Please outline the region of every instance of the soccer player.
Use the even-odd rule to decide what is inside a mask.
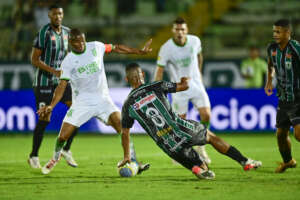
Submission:
[[[273,39],[276,41],[269,44],[267,51],[268,55],[268,67],[267,80],[265,88],[265,92],[269,97],[273,92],[272,80],[274,76],[274,71],[276,72],[277,86],[277,95],[279,100],[277,109],[276,124],[277,129],[276,130],[277,142],[283,162],[275,169],[275,173],[283,173],[288,168],[292,168],[296,167],[296,160],[292,158],[291,147],[291,143],[289,135],[289,132],[291,125],[294,129],[294,134],[296,139],[300,142],[300,44],[295,40],[291,40],[291,31],[292,29],[289,20],[285,19],[280,19],[273,24]]]
[[[122,144],[124,152],[124,159],[120,162],[119,167],[130,162],[129,139],[130,129],[136,119],[140,124],[162,150],[172,158],[194,173],[198,178],[209,179],[213,179],[215,176],[213,172],[207,168],[206,164],[192,147],[195,145],[204,145],[208,143],[212,145],[216,150],[238,162],[245,170],[256,169],[263,164],[259,161],[255,161],[245,157],[234,147],[230,145],[212,133],[202,124],[198,122],[184,119],[174,112],[170,105],[166,95],[172,93],[184,91],[188,89],[188,78],[184,77],[177,83],[160,81],[149,84],[145,84],[144,79],[144,74],[138,64],[132,63],[126,66],[126,78],[133,89],[130,93],[122,108]]]
[[[41,116],[51,112],[55,105],[60,101],[69,82],[71,82],[73,103],[65,116],[59,135],[56,141],[54,156],[49,161],[42,169],[42,174],[48,174],[58,162],[61,155],[61,151],[66,140],[71,136],[72,132],[93,117],[97,117],[98,119],[111,126],[115,129],[117,133],[121,133],[121,113],[112,101],[109,95],[103,60],[104,53],[114,52],[124,54],[136,54],[143,55],[153,50],[150,47],[152,40],[149,40],[141,50],[122,45],[104,44],[100,42],[86,42],[84,33],[77,29],[72,29],[70,32],[69,41],[72,51],[66,56],[61,65],[62,71],[59,84],[55,90],[51,104],[40,109],[37,113]],[[149,168],[149,164],[141,165],[140,166],[139,170],[140,172]],[[135,157],[135,153],[132,144],[131,147],[131,157]]]
[[[190,100],[199,112],[202,124],[209,128],[210,114],[210,102],[204,86],[202,82],[202,70],[203,60],[201,43],[200,39],[196,36],[188,34],[188,27],[186,22],[183,18],[179,17],[174,21],[172,31],[173,37],[163,44],[160,49],[157,61],[157,66],[155,74],[155,81],[163,80],[163,73],[166,66],[169,68],[171,81],[175,82],[179,82],[182,77],[190,77],[189,85],[189,89],[183,92],[172,94],[172,104],[174,111],[178,113],[182,118],[186,118],[186,114],[188,110],[188,104]],[[205,161],[209,164],[211,161],[206,152],[204,146],[199,146],[197,150],[200,155],[204,157]]]
[[[32,65],[36,67],[35,78],[33,84],[34,92],[36,100],[36,104],[37,110],[50,103],[55,89],[59,82],[60,71],[59,69],[62,61],[68,52],[68,42],[69,28],[62,25],[63,15],[64,17],[63,7],[56,5],[52,5],[49,9],[48,15],[51,22],[42,27],[34,40],[32,51],[31,61]],[[29,156],[28,163],[33,168],[41,168],[38,153],[40,147],[43,139],[44,132],[50,121],[51,113],[46,114],[48,115],[40,116],[39,117],[38,121],[33,133],[33,141],[32,150]],[[74,132],[67,142],[63,149],[62,153],[68,164],[73,167],[77,167],[77,164],[73,158],[70,149],[73,138],[76,134],[77,130],[74,130]],[[65,92],[61,100],[61,102],[70,107],[72,103],[71,89],[70,85],[67,84]]]

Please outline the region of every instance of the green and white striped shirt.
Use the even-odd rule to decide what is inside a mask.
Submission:
[[[42,52],[40,59],[52,68],[59,69],[62,61],[68,52],[68,41],[69,33],[70,29],[68,27],[62,26],[62,30],[60,34],[59,34],[53,30],[49,23],[41,28],[33,42],[33,47],[41,50]],[[33,84],[34,87],[45,86],[49,86],[58,84],[59,80],[60,79],[52,74],[42,70],[36,67],[35,78]]]

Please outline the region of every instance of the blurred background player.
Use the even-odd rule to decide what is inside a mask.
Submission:
[[[36,37],[33,44],[31,60],[32,65],[36,67],[35,78],[33,84],[34,92],[36,100],[36,104],[37,110],[50,103],[55,89],[59,82],[60,70],[60,64],[68,52],[68,42],[69,28],[62,26],[62,21],[64,16],[63,7],[56,5],[50,6],[48,15],[51,22],[41,28]],[[40,116],[33,133],[33,141],[32,150],[29,157],[28,162],[32,168],[41,168],[38,155],[39,149],[43,139],[44,132],[50,121],[51,113],[47,113],[46,115]],[[69,150],[74,137],[78,131],[75,128],[74,132],[68,140],[66,144],[63,148],[62,154],[70,166],[77,167],[77,164],[73,158],[70,150]],[[68,84],[63,96],[60,101],[69,107],[71,106],[72,102],[71,86]]]
[[[234,147],[230,145],[212,133],[202,124],[192,120],[185,120],[175,113],[171,107],[167,98],[167,93],[173,93],[187,90],[189,86],[187,77],[181,77],[181,81],[176,83],[170,82],[160,81],[148,84],[145,84],[144,78],[144,74],[138,64],[132,63],[126,66],[126,78],[133,89],[130,93],[125,102],[122,109],[122,144],[124,152],[124,158],[118,166],[122,166],[130,161],[129,139],[130,131],[136,119],[140,124],[162,150],[172,158],[194,173],[198,178],[205,179],[213,179],[215,176],[192,147],[195,145],[204,145],[208,143],[212,145],[217,151],[237,161],[245,170],[256,169],[263,164],[259,161],[255,161],[245,157]]]
[[[188,34],[188,27],[186,22],[183,18],[179,17],[174,21],[172,31],[173,37],[163,44],[160,49],[157,61],[157,66],[155,74],[155,82],[163,79],[164,68],[168,65],[170,72],[170,77],[172,82],[179,82],[181,77],[188,77],[192,80],[189,81],[189,89],[183,92],[172,94],[172,104],[174,111],[178,113],[180,117],[185,118],[188,111],[188,104],[190,100],[198,110],[202,123],[209,129],[210,113],[210,102],[204,86],[202,82],[202,71],[203,59],[201,41],[197,36]],[[206,163],[211,163],[211,161],[207,154],[204,146],[199,146],[196,151],[204,158]]]
[[[282,173],[288,168],[292,168],[296,167],[296,160],[292,158],[291,147],[291,141],[289,135],[289,131],[292,125],[295,137],[300,142],[300,44],[295,40],[291,40],[291,34],[292,28],[288,19],[280,19],[273,24],[273,39],[276,41],[269,44],[267,51],[268,55],[268,67],[267,82],[265,87],[265,91],[268,96],[272,95],[273,92],[272,81],[275,71],[277,82],[277,95],[279,100],[278,105],[276,119],[276,130],[277,142],[283,162],[279,164],[275,171],[277,173]]]
[[[45,107],[42,107],[38,112],[40,116],[50,113],[56,105],[61,100],[69,81],[72,85],[73,103],[65,116],[59,135],[56,141],[54,156],[49,161],[42,169],[42,173],[47,174],[51,171],[58,162],[60,158],[62,148],[73,132],[83,124],[93,117],[96,117],[103,122],[113,127],[117,133],[121,133],[121,114],[109,95],[103,60],[104,53],[116,52],[122,54],[137,54],[142,55],[152,51],[150,47],[152,40],[149,40],[141,50],[121,45],[104,44],[100,42],[86,42],[84,34],[78,29],[72,29],[70,32],[70,36],[69,40],[72,51],[65,57],[61,65],[62,71],[59,84],[55,90],[51,104]],[[149,168],[149,164],[139,165],[139,170],[140,172]],[[131,144],[131,157],[135,159],[135,153],[133,148],[133,144]]]
[[[264,80],[265,80],[264,76],[267,72],[267,63],[264,59],[260,58],[260,55],[259,50],[255,45],[251,45],[249,48],[249,57],[243,60],[241,66],[241,72],[242,76],[245,80],[245,84],[246,88],[262,88],[264,85]]]

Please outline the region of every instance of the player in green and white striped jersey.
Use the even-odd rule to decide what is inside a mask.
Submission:
[[[295,40],[291,40],[291,25],[288,19],[280,19],[274,23],[273,30],[273,37],[275,42],[270,43],[267,50],[268,56],[268,74],[265,89],[266,94],[269,96],[273,93],[272,79],[275,71],[277,82],[277,95],[279,100],[277,109],[276,124],[277,129],[276,131],[278,146],[283,162],[276,168],[275,173],[283,173],[288,168],[292,168],[296,167],[296,160],[292,158],[291,149],[291,142],[289,136],[289,132],[291,125],[294,129],[294,134],[296,139],[300,142],[300,44]]]
[[[213,179],[215,175],[211,170],[209,170],[206,164],[192,147],[196,145],[204,145],[209,143],[218,151],[223,154],[228,156],[239,163],[245,170],[256,169],[263,164],[259,161],[255,161],[245,157],[234,147],[230,145],[205,128],[205,126],[198,122],[184,119],[174,112],[167,98],[167,93],[172,93],[184,91],[188,89],[188,78],[182,77],[179,83],[160,81],[149,84],[145,84],[144,79],[144,75],[139,65],[135,63],[131,63],[126,68],[126,77],[129,83],[133,88],[125,102],[122,109],[122,144],[124,152],[124,157],[119,166],[122,166],[130,161],[129,139],[130,129],[133,125],[136,119],[147,133],[163,151],[175,160],[194,173],[198,178]]]
[[[59,82],[60,70],[60,66],[62,61],[68,52],[68,42],[69,28],[62,26],[63,12],[63,8],[57,5],[52,5],[49,10],[49,15],[50,23],[42,27],[34,40],[33,44],[31,62],[36,67],[35,78],[33,84],[34,92],[36,100],[36,107],[38,109],[50,103],[55,89]],[[38,152],[42,141],[44,132],[50,121],[51,114],[44,116],[39,116],[39,119],[33,133],[33,143],[32,150],[29,157],[28,162],[32,168],[41,168],[38,156]],[[73,167],[77,167],[77,164],[73,158],[71,152],[69,151],[73,138],[76,134],[76,130],[70,138],[64,147],[63,155],[69,165]],[[70,107],[72,103],[72,94],[70,85],[68,85],[61,102]]]

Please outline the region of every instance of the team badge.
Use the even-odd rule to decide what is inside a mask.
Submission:
[[[272,51],[272,56],[276,56],[277,54],[277,52],[276,51]]]
[[[292,55],[290,54],[286,54],[286,58],[291,59],[292,57]]]
[[[56,40],[55,36],[51,36],[51,40],[54,41]]]

